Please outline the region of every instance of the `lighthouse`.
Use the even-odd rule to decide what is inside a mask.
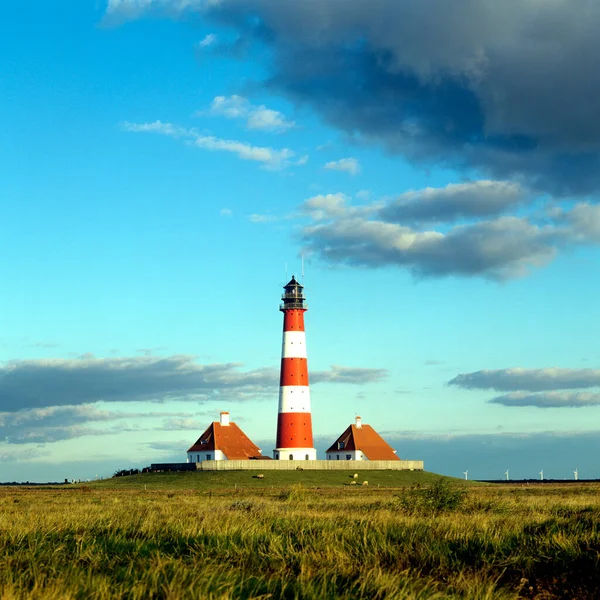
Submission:
[[[280,309],[283,313],[283,335],[276,447],[274,451],[274,459],[283,460],[316,460],[316,450],[313,446],[312,424],[304,318],[304,314],[307,310],[303,293],[303,286],[293,277],[285,287]]]

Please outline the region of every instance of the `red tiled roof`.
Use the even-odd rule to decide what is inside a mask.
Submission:
[[[209,426],[192,447],[188,448],[188,452],[200,452],[221,450],[228,460],[243,460],[261,456],[261,451],[246,435],[236,424],[232,422],[228,425],[222,425],[218,422],[213,422]]]
[[[401,460],[394,452],[394,451],[370,425],[363,424],[360,428],[352,424],[342,433],[330,448],[326,451],[327,453],[349,451],[360,451],[370,460]],[[343,442],[343,448],[339,447],[340,442]]]

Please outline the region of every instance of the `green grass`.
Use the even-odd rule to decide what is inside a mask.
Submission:
[[[329,599],[514,599],[518,598],[595,600],[600,597],[600,486],[463,486],[457,495],[457,484],[439,484],[432,474],[420,473],[419,487],[391,487],[372,487],[373,473],[368,474],[370,486],[346,486],[338,478],[317,486],[291,479],[277,485],[257,480],[231,488],[233,473],[182,473],[117,479],[86,486],[63,486],[54,489],[0,488],[0,599],[188,599],[279,598],[304,600]],[[309,475],[279,472],[273,476]],[[326,475],[339,478],[339,472]]]
[[[151,473],[120,477],[84,484],[96,488],[133,489],[163,489],[176,490],[187,489],[191,490],[236,488],[255,488],[264,489],[299,484],[309,487],[335,487],[349,485],[353,478],[354,473],[358,473],[357,484],[367,481],[370,487],[397,487],[411,485],[416,483],[429,484],[440,476],[432,473],[412,471],[305,471],[210,471]],[[254,477],[260,473],[264,474],[264,480]]]

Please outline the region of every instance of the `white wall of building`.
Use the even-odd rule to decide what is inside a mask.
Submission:
[[[326,455],[327,460],[369,460],[360,450],[355,451],[351,451],[340,449],[333,452],[327,452]]]
[[[273,453],[273,458],[276,460],[316,460],[317,456],[316,448],[282,448],[280,449],[275,449]]]
[[[227,458],[222,451],[218,450],[215,451],[208,450],[204,451],[196,451],[187,453],[187,463],[198,463],[207,460],[216,460],[218,461],[227,460]]]

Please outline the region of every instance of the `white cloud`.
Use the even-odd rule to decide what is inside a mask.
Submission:
[[[175,125],[158,120],[150,123],[141,123],[123,122],[121,126],[125,131],[137,133],[156,133],[167,136],[174,137],[190,137],[195,135],[195,130],[183,128]]]
[[[199,48],[206,48],[216,43],[218,38],[215,34],[211,33],[212,34],[207,34],[203,39],[195,45]]]
[[[292,165],[291,159],[295,156],[295,152],[288,148],[276,149],[269,147],[254,146],[245,142],[223,139],[212,136],[201,135],[194,129],[186,129],[169,123],[165,123],[159,120],[151,123],[136,123],[126,122],[121,125],[126,131],[138,133],[156,133],[170,137],[187,139],[190,144],[206,150],[227,152],[237,155],[239,159],[254,161],[261,163],[263,168],[271,170],[280,170]]]
[[[318,145],[316,148],[317,151],[329,151],[335,148],[336,144],[333,140],[329,140],[323,144]]]
[[[224,208],[220,210],[220,215],[223,216],[229,217],[233,215],[233,211],[231,209],[227,208]]]
[[[152,9],[164,10],[176,14],[194,8],[202,8],[220,4],[220,0],[108,0],[105,16],[108,18],[132,19],[140,16]]]
[[[223,116],[230,119],[246,119],[246,125],[248,129],[278,132],[280,133],[286,131],[295,126],[295,122],[287,120],[281,112],[270,109],[263,105],[256,106],[251,104],[246,98],[238,95],[230,96],[218,96],[213,99],[210,109],[210,114],[214,115]]]
[[[228,97],[224,96],[218,96],[214,98],[211,104],[210,110],[210,114],[222,116],[231,119],[245,118],[248,115],[249,103],[244,97],[237,95],[233,95]]]
[[[268,223],[273,222],[278,220],[278,217],[272,215],[252,214],[248,216],[248,220],[252,223]]]
[[[321,194],[307,199],[301,206],[301,211],[309,215],[313,220],[318,221],[334,217],[340,217],[345,215],[348,209],[347,205],[348,197],[342,193],[331,193],[329,194]]]
[[[229,140],[217,138],[213,136],[196,136],[193,142],[195,146],[209,150],[223,151],[236,154],[240,159],[261,162],[266,169],[279,170],[289,166],[290,160],[295,154],[292,150],[286,148],[279,150],[268,147],[253,146],[247,143],[234,140]]]
[[[283,114],[277,111],[261,106],[255,109],[250,115],[247,123],[249,129],[257,129],[275,131],[284,131],[294,126],[294,123],[286,120]]]
[[[332,170],[346,172],[353,176],[358,174],[360,172],[361,168],[359,161],[355,158],[349,157],[347,158],[343,158],[336,161],[330,161],[325,164],[324,168],[328,170]]]

